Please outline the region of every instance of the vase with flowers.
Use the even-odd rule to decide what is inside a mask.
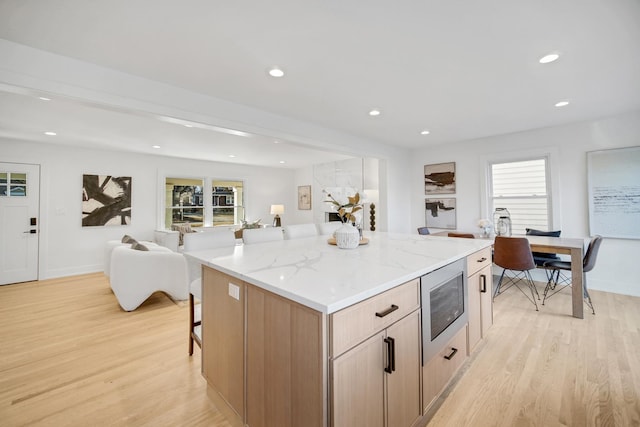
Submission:
[[[356,248],[360,244],[361,234],[359,230],[354,225],[357,220],[356,212],[362,210],[362,204],[360,204],[360,196],[357,191],[354,196],[348,196],[346,203],[339,202],[335,197],[323,190],[329,199],[324,201],[332,204],[343,224],[342,226],[335,231],[335,235],[336,245],[342,249],[351,249]]]
[[[478,222],[478,226],[481,230],[481,236],[484,237],[489,237],[491,233],[492,225],[491,221],[490,221],[486,219],[480,219]]]

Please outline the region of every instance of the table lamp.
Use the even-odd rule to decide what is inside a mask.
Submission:
[[[276,227],[280,227],[281,225],[281,220],[279,215],[284,213],[284,205],[271,205],[270,214],[275,215],[274,217],[273,226]]]

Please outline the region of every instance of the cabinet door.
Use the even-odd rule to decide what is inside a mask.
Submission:
[[[388,418],[387,427],[410,427],[421,415],[420,386],[421,356],[421,346],[420,321],[419,312],[416,311],[388,328],[387,333],[387,339],[393,339],[395,365],[392,373],[386,373]]]
[[[468,336],[469,352],[471,352],[485,335],[493,323],[492,279],[493,281],[491,265],[488,265],[476,273],[469,277],[469,315]]]
[[[202,335],[202,368],[203,374],[207,381],[224,399],[241,420],[244,415],[244,293],[245,283],[210,268],[203,268]],[[229,296],[229,284],[239,287],[240,300]]]
[[[333,427],[382,427],[384,423],[384,338],[384,332],[375,335],[332,361],[331,365],[332,399],[332,409]]]
[[[468,344],[469,352],[472,352],[473,350],[480,341],[482,336],[482,325],[481,302],[481,294],[482,280],[481,275],[484,270],[481,270],[470,276],[468,280],[469,308],[468,306]],[[488,293],[490,294],[490,289]]]

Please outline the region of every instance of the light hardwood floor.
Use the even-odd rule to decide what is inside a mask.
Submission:
[[[516,288],[511,288],[496,298],[494,305],[494,324],[483,344],[472,356],[472,360],[429,423],[429,427],[452,426],[640,426],[640,298],[595,291],[590,292],[595,306],[596,316],[585,305],[585,319],[571,318],[571,290],[567,288],[551,298],[536,312],[532,304]]]
[[[230,426],[206,396],[206,384],[200,373],[199,349],[190,359],[187,350],[188,308],[186,304],[176,304],[162,294],[155,295],[134,312],[126,313],[120,309],[103,275],[99,273],[74,277],[0,287],[0,426],[122,426]],[[640,426],[640,298],[592,291],[597,315],[586,314],[584,321],[570,317],[571,299],[568,290],[551,298],[539,312],[514,288],[496,298],[494,326],[466,369],[433,416],[428,426]]]

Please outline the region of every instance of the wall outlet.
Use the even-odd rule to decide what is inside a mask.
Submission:
[[[231,283],[228,283],[229,295],[237,300],[241,299],[240,298],[240,287]]]

